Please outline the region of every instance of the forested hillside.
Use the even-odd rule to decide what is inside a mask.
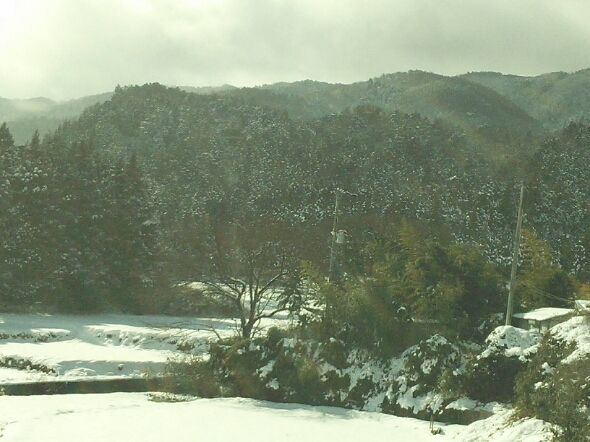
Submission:
[[[113,93],[109,92],[103,94],[88,96],[64,102],[57,102],[53,100],[41,97],[28,99],[10,99],[0,98],[0,122],[6,122],[17,144],[23,144],[30,139],[35,130],[39,131],[42,135],[55,130],[65,120],[78,118],[85,108],[93,104],[106,101],[111,97]]]
[[[291,110],[273,102],[274,94],[307,95],[340,91],[337,86],[305,83],[272,87],[278,92],[241,90],[209,94],[197,94],[156,84],[118,88],[110,100],[88,107],[76,121],[66,122],[41,142],[37,135],[24,145],[15,145],[5,124],[2,145],[2,248],[0,297],[5,304],[46,304],[62,310],[115,309],[146,311],[163,308],[162,292],[180,282],[195,280],[218,273],[244,272],[242,254],[273,250],[276,256],[285,256],[295,269],[303,260],[322,274],[328,271],[336,194],[340,194],[338,229],[346,230],[347,244],[338,246],[338,268],[340,274],[399,279],[408,285],[412,257],[434,260],[415,272],[433,271],[441,281],[415,281],[405,288],[405,306],[420,312],[420,297],[437,295],[426,292],[444,282],[444,266],[456,266],[457,255],[478,263],[477,255],[495,266],[500,281],[506,278],[516,215],[520,179],[525,181],[525,208],[530,250],[548,249],[545,278],[565,277],[587,282],[590,270],[588,259],[588,151],[590,128],[579,122],[526,148],[501,161],[482,147],[481,133],[465,130],[451,115],[472,109],[479,87],[463,80],[454,80],[456,88],[434,88],[430,74],[423,74],[428,84],[408,74],[423,94],[436,93],[441,107],[450,111],[439,119],[396,111],[384,91],[389,77],[370,81],[375,103],[346,107],[345,96],[337,113],[293,118]],[[486,92],[488,115],[494,115],[486,131],[495,141],[523,139],[521,124],[514,124],[513,105]],[[470,271],[458,266],[454,283],[463,295]],[[268,94],[265,106],[257,102],[260,93]],[[389,275],[374,273],[389,265]],[[501,131],[491,123],[500,121]]]
[[[526,77],[493,73],[469,73],[462,77],[490,88],[509,99],[542,124],[547,130],[559,130],[572,121],[588,120],[590,116],[590,100],[587,95],[590,90],[590,69],[585,69],[573,73],[559,72],[551,73],[533,77]]]

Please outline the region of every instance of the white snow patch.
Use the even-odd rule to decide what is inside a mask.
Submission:
[[[527,312],[523,313],[517,313],[513,315],[514,317],[526,320],[543,321],[564,316],[574,313],[574,309],[558,308],[548,307],[544,307]]]
[[[506,357],[516,356],[522,359],[533,353],[537,350],[541,337],[540,333],[534,329],[526,330],[511,326],[500,326],[490,333],[486,340],[487,347],[480,356],[482,358],[489,357],[493,352],[502,351]]]
[[[292,338],[283,338],[282,341],[282,346],[286,348],[294,348],[296,344],[297,340],[298,339]]]
[[[577,316],[568,320],[553,327],[550,331],[553,337],[557,339],[576,344],[576,348],[572,354],[561,362],[568,363],[574,360],[590,354],[590,318],[586,316]]]
[[[470,399],[465,397],[456,400],[452,402],[445,407],[446,409],[465,410],[474,410],[478,406],[478,402],[472,399]]]
[[[455,440],[459,442],[545,442],[551,440],[552,436],[549,424],[543,421],[531,418],[512,421],[512,410],[505,409],[486,419],[472,423],[462,431],[455,435]]]
[[[265,366],[261,367],[257,370],[257,374],[258,373],[260,378],[262,379],[268,376],[268,375],[272,370],[273,369],[276,362],[276,360],[272,359],[274,360],[269,361]]]

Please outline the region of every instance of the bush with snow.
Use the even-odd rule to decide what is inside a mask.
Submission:
[[[484,402],[510,402],[514,395],[514,386],[516,376],[525,366],[532,354],[536,352],[540,338],[539,333],[534,330],[524,330],[510,326],[499,326],[486,339],[484,351],[474,356],[467,366],[463,382],[463,389],[468,397]]]
[[[538,418],[555,425],[555,433],[564,440],[576,441],[576,434],[588,435],[586,410],[590,409],[590,358],[588,354],[573,358],[586,341],[583,333],[579,333],[579,325],[565,324],[555,328],[542,340],[537,332],[508,327],[498,327],[489,335],[483,348],[473,344],[453,343],[438,334],[409,348],[398,358],[377,357],[373,354],[336,338],[319,341],[301,337],[296,330],[271,328],[265,336],[249,339],[236,337],[219,341],[211,346],[210,359],[194,359],[184,366],[179,362],[171,373],[183,380],[175,383],[176,391],[204,396],[238,396],[274,401],[338,406],[355,409],[425,417],[445,414],[450,409],[461,409],[459,402],[472,404],[468,408],[477,408],[478,402],[514,402],[522,416]]]
[[[590,408],[590,357],[587,333],[590,325],[589,318],[576,317],[551,329],[542,341],[527,367],[517,375],[515,389],[515,402],[521,415],[535,417],[554,424],[554,433],[558,441],[585,441],[590,439],[590,423],[587,412]]]
[[[441,335],[436,335],[408,349],[402,354],[403,368],[396,379],[397,388],[392,391],[388,399],[393,410],[400,408],[410,410],[415,414],[422,411],[428,411],[432,413],[440,413],[446,404],[457,398],[457,394],[460,377],[465,369],[465,359],[462,349],[457,345],[453,344]]]
[[[280,402],[295,402],[319,405],[334,405],[370,411],[386,411],[387,396],[391,397],[398,385],[395,380],[401,366],[399,359],[377,359],[367,351],[352,347],[343,341],[335,338],[322,342],[302,339],[293,332],[272,327],[266,336],[252,339],[234,338],[220,341],[211,346],[210,358],[206,361],[194,358],[184,363],[195,367],[183,368],[181,363],[170,364],[172,377],[179,376],[183,379],[174,383],[182,393],[201,394],[203,381],[219,386],[219,395],[250,397]],[[214,376],[214,380],[208,379],[209,374]],[[192,379],[187,383],[186,378]]]

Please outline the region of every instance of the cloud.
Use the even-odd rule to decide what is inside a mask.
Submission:
[[[9,12],[0,17],[0,60],[4,61],[0,75],[0,97],[26,97],[41,95],[64,99],[111,90],[118,84],[139,84],[156,81],[176,85],[218,85],[226,83],[242,86],[311,78],[333,82],[353,82],[390,72],[419,69],[450,75],[471,71],[489,70],[526,75],[534,75],[557,70],[572,71],[589,67],[590,37],[584,18],[590,16],[590,6],[581,0],[445,0],[338,0],[28,0],[24,2],[0,0],[0,6]]]

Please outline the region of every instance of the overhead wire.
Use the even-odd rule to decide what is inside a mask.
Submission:
[[[524,281],[520,280],[521,281],[517,281],[531,289],[538,294],[546,298],[548,298],[558,300],[566,303],[570,303],[575,304],[575,300],[567,299],[556,296],[546,292],[539,288],[528,283]]]

